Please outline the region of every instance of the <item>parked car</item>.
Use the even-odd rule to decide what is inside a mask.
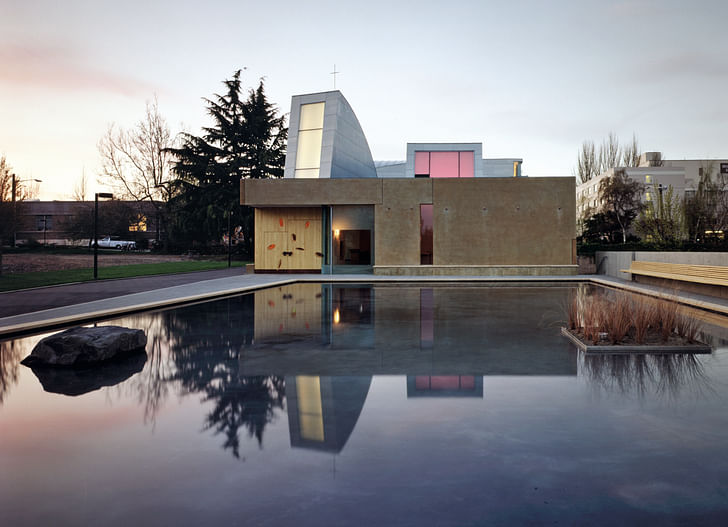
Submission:
[[[119,239],[115,237],[108,237],[108,236],[98,240],[98,248],[113,248],[121,250],[132,250],[136,249],[136,243],[133,241],[127,241]]]

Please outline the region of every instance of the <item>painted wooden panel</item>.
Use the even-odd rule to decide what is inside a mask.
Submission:
[[[321,208],[256,208],[255,213],[255,229],[256,235],[255,252],[256,270],[264,271],[320,270],[322,262],[321,223]]]
[[[282,268],[285,258],[284,253],[287,253],[287,238],[285,232],[264,232],[263,235],[265,249],[263,253],[263,268],[275,270]]]

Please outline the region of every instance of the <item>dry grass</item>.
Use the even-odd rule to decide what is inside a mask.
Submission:
[[[579,304],[576,293],[573,293],[570,298],[565,310],[567,314],[568,328],[571,330],[575,330],[581,326],[581,322],[579,312]]]
[[[608,335],[608,339],[613,345],[622,342],[626,337],[632,326],[633,313],[632,304],[626,295],[618,294],[614,302],[605,301],[602,308],[603,318],[603,326]]]
[[[695,343],[702,326],[699,320],[686,314],[678,313],[678,305],[675,301],[651,299],[640,296],[632,298],[628,294],[618,293],[612,300],[598,294],[588,296],[573,295],[566,307],[569,329],[582,332],[585,339],[596,345],[601,341],[600,334],[606,334],[607,340],[614,345],[627,341],[631,341],[644,345],[649,339],[654,343],[657,339],[666,344],[675,334],[689,343]]]
[[[702,328],[702,323],[697,319],[689,316],[684,313],[676,313],[676,330],[679,336],[691,343],[695,343],[698,335]]]
[[[677,303],[669,301],[656,302],[656,319],[659,325],[659,331],[662,342],[666,343],[675,329],[677,314]]]
[[[656,312],[655,303],[642,296],[638,296],[633,302],[632,309],[632,321],[634,329],[634,335],[635,341],[639,344],[644,344],[649,330],[655,325],[656,317]]]
[[[600,325],[603,308],[603,301],[601,296],[588,296],[583,305],[582,313],[583,329],[586,338],[596,344],[599,340],[599,334],[601,330]]]

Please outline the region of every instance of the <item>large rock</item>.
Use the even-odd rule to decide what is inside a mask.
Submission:
[[[124,357],[130,354],[144,350],[147,340],[145,333],[141,330],[127,328],[115,326],[87,327],[77,327],[43,338],[34,348],[30,355],[23,360],[22,364],[33,367],[47,366],[58,367],[67,367],[86,366]]]

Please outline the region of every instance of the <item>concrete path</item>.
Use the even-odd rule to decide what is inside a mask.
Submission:
[[[541,277],[523,276],[519,277],[447,276],[430,277],[414,276],[330,275],[313,274],[309,275],[241,274],[239,269],[199,272],[109,281],[92,282],[6,293],[0,293],[0,336],[36,331],[142,310],[158,308],[246,292],[267,287],[280,286],[303,281],[329,282],[396,283],[455,283],[528,284],[589,282],[648,295],[672,298],[684,304],[728,315],[728,301],[718,298],[672,291],[600,275],[584,275],[565,277]]]
[[[0,293],[0,318],[42,310],[50,308],[83,303],[118,296],[207,280],[244,274],[244,268],[239,267],[228,269],[147,276],[142,277],[91,282],[84,282]]]

